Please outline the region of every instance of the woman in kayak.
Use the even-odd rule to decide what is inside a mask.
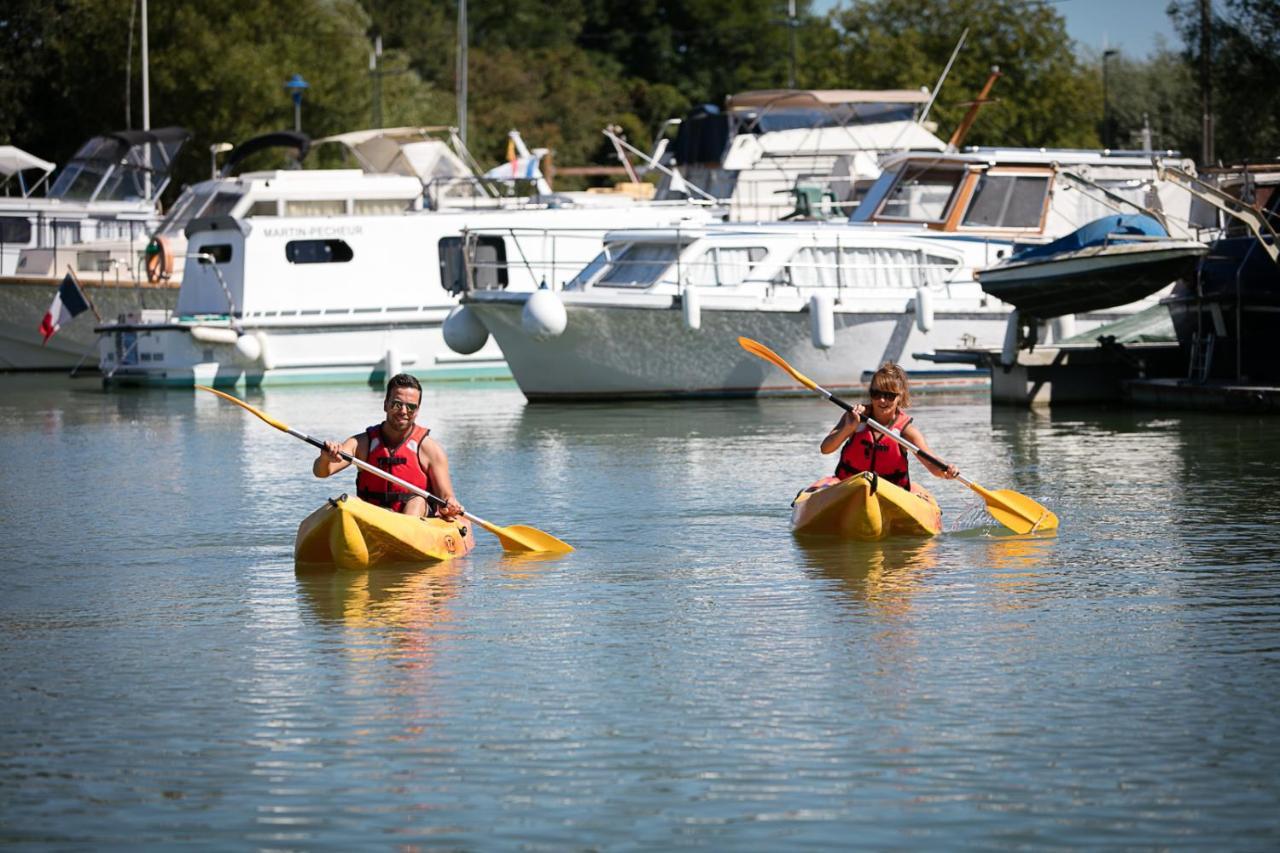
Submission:
[[[841,454],[834,477],[842,480],[864,471],[872,472],[905,489],[911,490],[908,466],[908,451],[894,439],[867,425],[864,420],[871,418],[882,426],[893,430],[926,452],[931,452],[927,441],[904,410],[910,406],[908,379],[904,370],[894,362],[886,362],[873,375],[869,384],[869,405],[855,404],[829,432],[820,445],[822,453],[829,454],[839,449]],[[920,463],[935,476],[950,479],[959,475],[956,466],[939,467],[922,458]]]
[[[349,461],[342,457],[344,453],[371,464],[440,498],[442,502],[431,502],[386,479],[362,470],[357,477],[357,494],[360,499],[401,513],[423,517],[434,515],[446,520],[452,520],[463,513],[463,508],[455,499],[448,468],[447,456],[442,446],[428,436],[429,430],[415,424],[422,394],[420,382],[411,375],[401,373],[389,379],[383,407],[386,419],[339,444],[328,440],[312,467],[316,477],[326,478],[348,467]]]

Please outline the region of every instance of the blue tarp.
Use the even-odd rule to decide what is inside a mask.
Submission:
[[[1077,250],[1093,245],[1100,245],[1105,242],[1118,243],[1126,242],[1123,235],[1159,237],[1169,237],[1168,232],[1156,219],[1143,214],[1107,216],[1089,223],[1073,232],[1047,244],[1022,249],[1009,258],[1009,262],[1023,261]]]

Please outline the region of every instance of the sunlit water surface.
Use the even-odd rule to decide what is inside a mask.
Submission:
[[[309,476],[312,449],[208,394],[115,391],[52,377],[0,377],[4,594],[0,598],[0,842],[80,846],[196,843],[281,849],[382,846],[535,849],[1137,845],[1274,849],[1280,838],[1280,477],[1275,420],[1115,411],[993,412],[984,397],[918,399],[914,414],[936,450],[982,486],[1016,489],[1050,506],[1063,521],[1058,535],[1015,537],[982,520],[981,501],[964,485],[929,479],[950,529],[932,541],[803,545],[788,534],[789,499],[833,466],[816,445],[840,412],[820,399],[530,407],[510,384],[443,385],[427,390],[422,420],[448,449],[459,494],[470,510],[498,524],[529,523],[576,544],[576,554],[545,561],[506,557],[487,532],[473,555],[442,566],[339,575],[297,576],[290,556],[297,523],[327,497],[353,489],[353,475],[322,482]],[[318,437],[343,437],[380,418],[380,393],[360,386],[254,392],[249,399],[282,422]]]

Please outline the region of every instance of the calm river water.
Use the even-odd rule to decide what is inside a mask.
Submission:
[[[950,530],[932,541],[804,546],[788,535],[789,498],[833,466],[816,446],[840,411],[818,399],[530,407],[510,384],[444,385],[427,390],[423,420],[448,448],[460,496],[471,511],[498,524],[529,523],[576,544],[578,552],[550,561],[508,559],[487,532],[473,555],[441,567],[299,577],[290,557],[297,522],[355,478],[312,479],[312,449],[208,394],[102,390],[91,380],[0,376],[4,595],[0,596],[0,843],[60,847],[194,844],[269,849],[384,847],[571,849],[1128,846],[1274,849],[1280,842],[1280,424],[1275,419],[1121,411],[992,412],[985,397],[919,398],[914,413],[934,448],[987,488],[1013,488],[1052,507],[1063,521],[1058,535],[1014,537],[982,522],[978,498],[963,485],[930,479]],[[343,437],[380,418],[380,392],[357,386],[253,392],[248,399],[281,421],[318,437]]]

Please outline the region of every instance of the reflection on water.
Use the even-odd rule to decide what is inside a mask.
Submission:
[[[912,594],[919,590],[925,578],[937,565],[937,538],[913,539],[902,537],[873,542],[845,541],[812,537],[797,537],[796,543],[804,561],[804,569],[813,575],[836,581],[842,591],[856,600],[873,605],[876,609],[890,613],[901,613],[910,608]]]
[[[463,560],[459,559],[417,567],[389,566],[366,572],[344,571],[301,571],[297,573],[297,586],[300,599],[318,623],[338,625],[348,629],[351,639],[341,645],[355,659],[391,658],[410,669],[430,667],[438,637],[453,619],[447,606],[455,594]]]

